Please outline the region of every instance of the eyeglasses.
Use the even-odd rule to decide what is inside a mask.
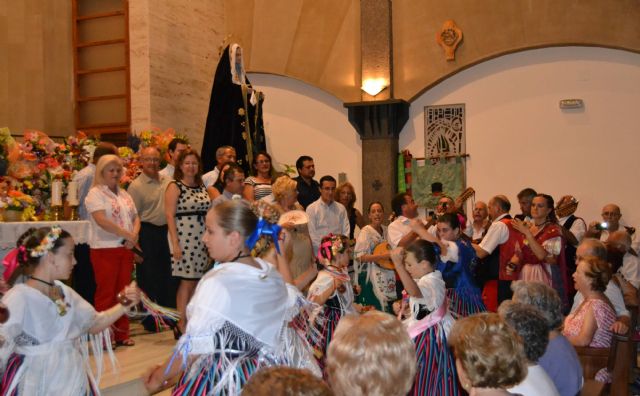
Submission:
[[[604,212],[600,215],[604,216],[608,216],[613,217],[621,216],[621,214],[616,212]]]
[[[159,163],[160,163],[161,160],[158,158],[142,158],[142,161],[146,162]]]

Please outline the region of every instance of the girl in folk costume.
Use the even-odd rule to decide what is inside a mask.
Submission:
[[[454,357],[447,345],[447,336],[453,324],[454,320],[448,310],[447,305],[445,283],[440,272],[435,270],[436,256],[434,245],[430,242],[423,240],[418,240],[410,245],[407,249],[397,248],[391,252],[391,258],[409,297],[409,317],[404,321],[408,331],[415,344],[417,363],[416,375],[411,395],[461,395],[461,389],[458,383]]]
[[[238,395],[250,376],[262,366],[279,365],[288,365],[285,339],[283,335],[289,315],[289,292],[281,275],[273,265],[262,259],[253,257],[248,243],[255,243],[263,237],[278,239],[278,230],[261,221],[246,204],[238,201],[227,201],[209,210],[206,216],[206,226],[203,239],[210,255],[218,264],[201,279],[187,308],[187,326],[185,334],[179,340],[172,358],[150,370],[145,377],[145,385],[150,392],[156,391],[169,379],[183,372],[181,377],[172,395]]]
[[[474,281],[471,268],[476,265],[476,253],[467,237],[462,237],[460,223],[457,214],[447,213],[438,217],[437,222],[437,231],[438,237],[434,237],[422,224],[418,219],[414,219],[411,224],[412,229],[422,238],[435,244],[437,259],[436,269],[441,273],[446,285],[450,312],[455,318],[464,317],[480,312],[486,311],[482,298],[481,292]]]
[[[524,281],[534,281],[543,283],[554,288],[559,294],[565,307],[569,306],[567,291],[567,274],[564,253],[565,243],[561,227],[557,222],[557,218],[554,209],[554,201],[552,197],[546,194],[538,194],[533,199],[531,208],[532,224],[527,224],[519,220],[513,220],[513,227],[524,235],[525,239],[520,253],[516,252],[510,261],[512,269],[522,264],[520,279]]]
[[[334,330],[342,316],[348,313],[357,313],[354,303],[354,292],[347,269],[350,256],[349,240],[346,236],[330,234],[322,238],[317,256],[320,262],[324,265],[324,269],[320,270],[317,277],[310,287],[308,293],[308,300],[321,306],[310,319],[311,323],[315,322],[322,335],[321,339],[316,341],[311,340],[314,344],[316,355],[323,370],[327,347],[331,340]]]
[[[119,303],[106,311],[98,312],[72,289],[59,281],[68,278],[75,264],[73,238],[58,226],[49,228],[29,229],[17,241],[17,262],[28,276],[25,284],[17,284],[4,295],[2,302],[8,307],[10,314],[8,320],[0,326],[0,360],[3,375],[0,390],[1,395],[92,395],[99,394],[98,384],[100,379],[103,345],[114,362],[108,328],[130,308],[140,302],[140,292],[133,283],[118,294]],[[88,339],[99,371],[95,375],[90,371]]]

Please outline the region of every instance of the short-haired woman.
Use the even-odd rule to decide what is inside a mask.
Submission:
[[[135,205],[130,195],[123,189],[119,185],[123,170],[122,161],[115,155],[104,155],[98,160],[93,185],[84,201],[92,226],[92,230],[90,242],[90,256],[96,280],[96,288],[94,300],[94,305],[97,311],[105,310],[117,303],[117,294],[130,282],[134,261],[134,255],[130,249],[136,245],[141,224]],[[115,341],[117,345],[131,346],[136,343],[129,337],[129,322],[127,316],[122,316],[114,325]]]
[[[471,395],[488,395],[492,396],[513,395],[505,389],[515,385],[522,381],[527,373],[526,358],[522,341],[512,328],[496,313],[480,313],[456,321],[449,336],[449,343],[452,347],[455,355],[458,377],[462,386]]]

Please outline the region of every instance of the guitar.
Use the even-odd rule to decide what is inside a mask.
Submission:
[[[388,253],[392,250],[388,242],[384,241],[376,245],[372,253],[374,255],[380,255]],[[389,257],[385,259],[376,260],[376,263],[382,267],[388,270],[395,270],[395,265]]]

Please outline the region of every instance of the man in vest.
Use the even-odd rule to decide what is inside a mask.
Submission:
[[[562,227],[563,236],[566,240],[565,255],[565,260],[567,268],[567,279],[570,279],[576,269],[576,265],[575,261],[576,255],[576,249],[584,237],[587,229],[585,221],[581,218],[574,215],[578,206],[578,202],[575,197],[568,195],[564,195],[559,201],[556,207],[556,214],[558,218],[558,222]],[[569,295],[570,301],[575,294],[575,289],[572,281],[567,288]]]
[[[489,215],[492,219],[492,223],[480,244],[472,244],[479,259],[485,259],[479,264],[477,277],[480,284],[484,284],[483,291],[483,300],[488,310],[495,312],[502,301],[510,299],[512,295],[511,282],[518,279],[520,268],[511,261],[520,254],[520,248],[523,244],[523,235],[512,227],[509,213],[511,205],[507,197],[503,195],[498,195],[489,200],[488,207]]]

